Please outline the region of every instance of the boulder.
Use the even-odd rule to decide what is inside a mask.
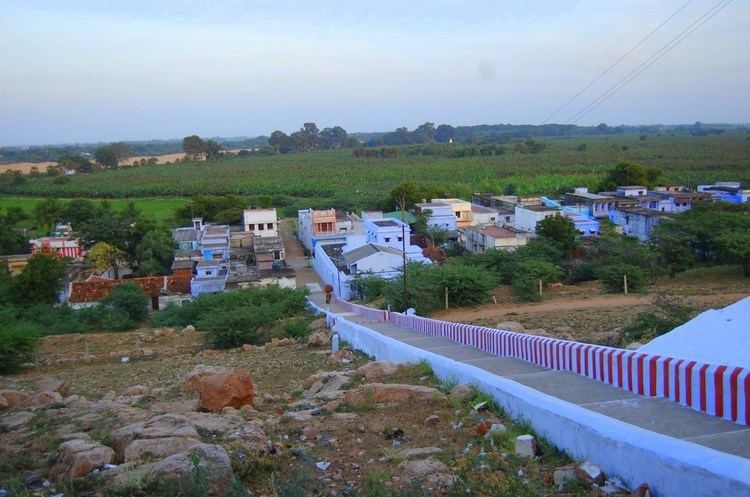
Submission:
[[[19,411],[14,413],[6,415],[0,418],[0,428],[6,431],[13,431],[29,422],[34,416],[34,414],[28,411]]]
[[[192,325],[188,325],[181,330],[181,334],[194,333],[196,330],[194,326]]]
[[[577,466],[576,470],[578,477],[590,483],[595,483],[598,485],[602,485],[605,481],[605,475],[599,467],[589,461],[585,461]]]
[[[127,388],[124,393],[125,396],[143,396],[148,395],[149,389],[142,385],[138,385]]]
[[[635,341],[637,342],[632,342],[625,347],[628,350],[636,350],[642,347],[644,345],[640,342]]]
[[[181,392],[186,393],[197,392],[200,384],[200,379],[204,376],[219,373],[224,373],[230,371],[229,368],[218,366],[212,366],[200,364],[194,367],[193,369],[183,381],[181,387]]]
[[[469,384],[457,384],[450,390],[449,395],[450,399],[460,402],[465,402],[471,400],[475,395],[475,390],[473,386]]]
[[[271,342],[267,344],[268,346],[273,347],[280,347],[291,346],[295,343],[293,339],[286,337],[288,338],[279,339],[275,337],[271,338]]]
[[[52,377],[48,378],[44,378],[38,382],[38,388],[39,392],[56,392],[65,398],[68,394],[71,385],[69,380]]]
[[[53,463],[50,473],[53,477],[71,479],[82,477],[90,473],[95,469],[102,467],[106,464],[110,464],[114,460],[115,453],[111,448],[89,440],[79,439],[75,439],[64,442],[58,447],[58,451]]]
[[[424,423],[426,426],[433,427],[438,425],[440,421],[440,417],[438,415],[434,414],[429,416],[425,419]]]
[[[162,437],[164,438],[141,439],[135,440],[126,447],[124,451],[124,462],[139,461],[146,459],[157,460],[192,449],[201,444],[199,440],[190,438],[180,437]]]
[[[199,404],[199,410],[217,412],[228,406],[236,408],[252,404],[253,396],[253,384],[249,372],[241,367],[230,371],[202,376],[199,381],[198,392],[200,397]]]
[[[505,321],[497,324],[495,328],[501,330],[515,332],[523,332],[526,330],[522,324],[515,321]]]
[[[410,448],[402,450],[399,454],[402,458],[407,459],[417,459],[424,458],[438,454],[443,452],[443,449],[436,447],[422,447],[418,448]]]
[[[433,388],[423,386],[403,384],[394,384],[368,383],[347,391],[344,395],[344,402],[349,404],[367,402],[374,402],[376,403],[394,401],[430,401],[434,399],[443,399],[446,397],[437,390]]]
[[[251,344],[243,344],[242,347],[243,351],[248,352],[256,351],[257,347]]]
[[[20,405],[24,403],[29,396],[29,395],[23,392],[15,390],[0,390],[0,406],[3,406],[3,408],[12,408]]]
[[[576,468],[572,465],[567,465],[560,467],[556,468],[553,475],[553,480],[555,485],[558,489],[562,489],[567,482],[575,480],[577,477],[576,472]]]
[[[622,336],[618,332],[614,331],[607,332],[600,332],[592,334],[590,338],[590,341],[595,344],[607,346],[612,347],[616,347],[620,345],[622,340]]]
[[[152,417],[146,420],[122,427],[111,433],[118,454],[124,455],[125,448],[135,440],[139,439],[160,438],[171,437],[200,438],[194,426],[188,418],[182,415],[176,414],[165,414]]]
[[[339,365],[348,364],[352,362],[354,358],[354,354],[351,350],[343,349],[333,353],[329,357],[328,362],[333,365]]]
[[[445,474],[449,472],[449,467],[437,459],[431,458],[426,458],[428,459],[404,461],[399,464],[399,468],[403,473],[406,478],[413,479],[420,479],[435,474]]]
[[[485,438],[492,438],[490,437],[501,435],[507,432],[507,428],[504,424],[500,423],[492,423],[488,432],[485,436]]]
[[[173,480],[185,478],[194,474],[196,460],[198,466],[206,476],[208,495],[223,495],[229,488],[233,479],[230,459],[225,449],[219,445],[199,444],[188,451],[172,455],[153,464],[149,472],[149,477],[161,480]]]
[[[381,379],[394,373],[398,370],[398,365],[390,362],[382,361],[375,361],[366,364],[357,369],[356,372],[364,377],[369,382]]]
[[[330,345],[330,339],[329,334],[324,331],[319,331],[310,335],[307,343],[308,347],[322,347]]]
[[[523,458],[534,458],[536,451],[536,445],[535,438],[531,435],[521,435],[516,438],[515,449],[515,456]]]
[[[30,408],[35,408],[47,406],[54,403],[62,403],[63,397],[57,392],[39,392],[28,397],[20,406]]]

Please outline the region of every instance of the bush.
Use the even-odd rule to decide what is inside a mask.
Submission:
[[[206,332],[206,339],[210,346],[218,348],[229,348],[238,347],[244,344],[263,344],[271,337],[281,334],[288,336],[295,336],[305,333],[303,326],[290,320],[278,327],[278,322],[292,318],[307,318],[311,315],[306,301],[307,289],[283,289],[277,286],[265,288],[250,288],[239,291],[199,296],[191,302],[186,302],[180,307],[171,305],[156,314],[152,321],[155,326],[175,326],[182,327],[191,324],[201,331]]]
[[[596,280],[595,275],[596,265],[590,262],[577,259],[569,262],[566,266],[566,274],[567,272],[566,280],[569,284],[573,284],[582,282]]]
[[[595,274],[606,291],[612,293],[619,293],[624,291],[624,276],[627,275],[628,290],[632,292],[643,292],[646,288],[648,277],[647,272],[642,268],[628,264],[618,263],[600,266],[596,269]]]
[[[120,321],[123,317],[123,313],[131,320],[135,322],[139,322],[145,319],[148,314],[148,308],[150,301],[149,297],[141,287],[134,283],[124,283],[115,286],[107,297],[103,302],[104,305],[110,308],[114,311],[112,318],[116,321]]]
[[[32,356],[37,344],[38,338],[38,332],[36,327],[26,324],[12,324],[8,326],[4,325],[0,330],[0,374],[12,373],[18,371],[20,365],[29,360]]]
[[[361,275],[357,274],[350,283],[350,287],[354,298],[362,300],[366,302],[370,302],[382,296],[388,283],[389,282],[385,279],[370,275]]]
[[[641,340],[645,339],[649,340],[670,331],[695,317],[697,311],[692,302],[666,295],[660,294],[653,299],[652,309],[639,313],[632,322],[623,329],[622,334],[625,339],[629,341]]]
[[[295,338],[303,338],[310,334],[310,320],[305,317],[300,318],[293,318],[285,322],[282,327],[283,334],[288,337]]]

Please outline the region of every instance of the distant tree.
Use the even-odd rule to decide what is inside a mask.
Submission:
[[[131,158],[133,154],[128,144],[124,142],[114,142],[109,145],[112,151],[117,159],[118,163],[125,161]]]
[[[405,145],[413,143],[413,139],[406,127],[397,128],[394,134],[395,143],[390,143],[388,144],[401,145]]]
[[[187,158],[195,160],[203,159],[208,150],[207,144],[203,139],[196,135],[192,135],[183,138],[182,143],[182,148],[185,153]]]
[[[603,134],[607,133],[609,132],[609,128],[606,123],[600,123],[600,124],[596,126],[597,131],[598,131]]]
[[[111,145],[105,145],[97,148],[94,153],[94,156],[97,162],[105,168],[110,169],[117,169],[119,163],[119,159],[117,154]]]
[[[421,201],[422,199],[421,195],[422,193],[418,186],[412,183],[406,182],[394,187],[390,192],[390,196],[392,204],[402,211],[407,211],[412,205]]]
[[[91,200],[85,199],[73,199],[66,204],[63,210],[63,214],[66,221],[70,222],[72,226],[76,229],[81,225],[95,217],[97,212],[96,205]]]
[[[454,129],[451,125],[445,124],[441,124],[435,129],[434,138],[436,142],[442,143],[446,143],[450,141],[454,136]]]
[[[560,215],[553,215],[545,218],[538,222],[536,228],[536,232],[542,240],[546,240],[555,245],[566,255],[571,253],[576,248],[576,239],[579,234],[572,220],[566,216]]]
[[[106,242],[100,241],[93,245],[86,256],[96,270],[102,272],[112,270],[116,280],[119,279],[119,268],[126,260],[126,255],[124,251],[117,247]]]
[[[660,167],[656,166],[648,166],[645,171],[647,181],[646,185],[650,187],[656,186],[664,181],[666,177],[664,171]]]
[[[303,123],[303,127],[300,131],[305,134],[308,138],[309,147],[312,149],[318,147],[319,135],[319,130],[316,124],[312,122]]]
[[[413,131],[414,140],[418,143],[430,143],[434,141],[435,132],[435,128],[434,123],[426,122],[418,127]]]
[[[636,185],[650,186],[651,182],[646,170],[641,166],[637,164],[629,162],[620,162],[613,169],[608,172],[600,187],[601,190],[611,191],[619,186]],[[650,175],[652,176],[662,176],[663,172],[657,175],[656,170],[660,168],[654,168]]]
[[[280,153],[285,154],[291,152],[291,141],[290,137],[280,130],[275,130],[271,135],[268,140],[269,145],[275,147]]]
[[[164,275],[169,273],[176,246],[176,245],[169,232],[160,229],[156,229],[147,232],[135,249],[137,259],[139,263],[139,274],[144,276],[153,275]]]
[[[58,296],[66,270],[66,265],[56,254],[39,254],[31,257],[19,275],[12,279],[10,291],[12,301],[19,305],[26,305],[39,303],[52,304],[58,302]]]
[[[338,149],[347,147],[348,137],[347,133],[341,126],[336,126],[332,128],[324,128],[319,135],[322,147],[328,149]]]
[[[717,237],[716,241],[719,248],[727,262],[732,263],[737,263],[741,265],[744,277],[750,277],[750,222],[746,222],[748,229],[735,232],[726,232]]]
[[[148,314],[149,297],[141,287],[135,283],[123,283],[114,287],[103,302],[104,305],[113,309],[124,313],[134,322],[139,322],[145,319]]]
[[[358,147],[362,145],[362,143],[358,138],[351,136],[350,135],[347,139],[345,147],[348,148],[354,148]]]
[[[117,212],[116,216],[122,221],[124,225],[128,226],[132,225],[137,222],[140,218],[142,214],[142,209],[132,200],[127,203],[123,209]]]
[[[206,148],[206,159],[209,160],[219,158],[221,154],[222,148],[223,148],[221,144],[213,140],[209,140],[205,142]]]
[[[37,223],[49,233],[53,231],[56,222],[61,221],[64,214],[64,206],[58,199],[52,198],[45,198],[34,206],[33,211],[33,216]]]
[[[66,170],[73,170],[79,173],[89,173],[94,171],[94,165],[90,160],[80,155],[74,154],[64,154],[58,159],[57,163],[58,169],[55,170],[55,174],[62,174]],[[48,167],[48,174],[50,171]]]

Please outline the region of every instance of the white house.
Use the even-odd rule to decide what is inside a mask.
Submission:
[[[275,208],[264,208],[262,209],[245,209],[243,212],[243,224],[246,232],[252,232],[255,237],[278,237],[278,223],[277,212]]]
[[[456,217],[450,204],[439,202],[425,202],[415,204],[417,212],[421,213],[427,211],[431,212],[427,220],[427,226],[448,231],[455,231],[457,227]]]
[[[529,233],[535,233],[538,222],[550,216],[563,214],[559,209],[542,205],[515,205],[515,217],[514,226],[516,230]]]
[[[422,254],[422,249],[416,245],[412,245],[410,240],[411,232],[409,225],[397,219],[389,218],[367,220],[364,222],[365,232],[365,243],[394,248],[399,251],[404,250],[409,261],[428,263],[432,262]],[[348,243],[347,250],[357,248]]]
[[[498,211],[494,209],[475,204],[471,204],[472,220],[472,226],[479,226],[501,224],[503,223],[503,217],[499,215]]]
[[[355,275],[358,273],[370,273],[376,276],[384,278],[390,278],[396,276],[400,273],[403,266],[403,253],[399,250],[389,247],[381,246],[373,244],[367,244],[342,254],[344,262],[350,275]]]

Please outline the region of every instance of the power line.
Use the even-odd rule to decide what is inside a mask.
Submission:
[[[576,123],[607,100],[630,82],[641,74],[704,24],[730,3],[733,0],[722,0],[704,14],[645,61],[582,109],[568,120],[565,124]]]
[[[658,31],[680,12],[690,4],[694,0],[689,0],[679,8],[653,30],[649,33],[605,70],[590,82],[582,89],[568,100],[561,106],[549,115],[545,120],[546,125],[549,121],[549,120],[570,104],[574,100],[612,70],[616,66],[654,34]]]

